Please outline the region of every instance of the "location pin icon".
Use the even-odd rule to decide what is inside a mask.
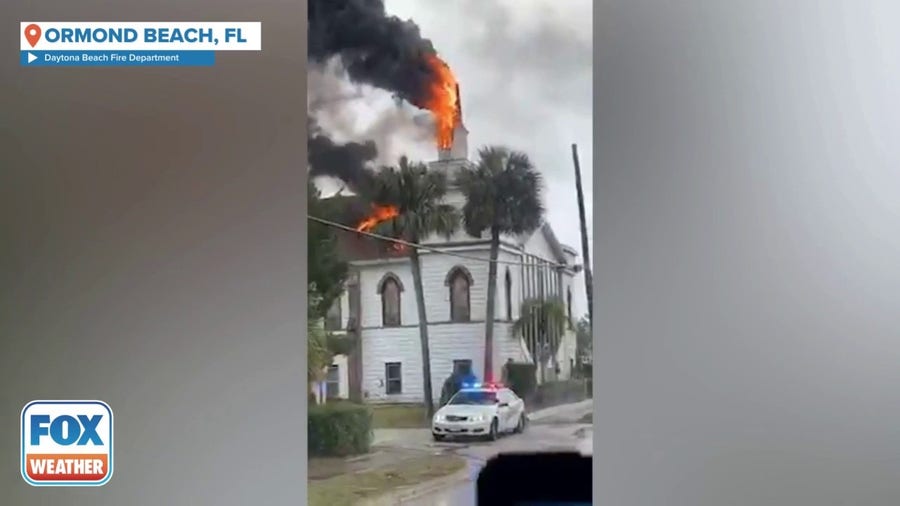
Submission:
[[[33,48],[40,39],[41,35],[41,31],[40,27],[36,24],[29,24],[25,29],[25,35],[26,39]]]

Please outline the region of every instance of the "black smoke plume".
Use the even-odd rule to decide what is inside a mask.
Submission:
[[[314,119],[310,118],[308,124],[308,163],[311,177],[322,176],[329,176],[338,178],[348,185],[352,191],[358,193],[367,188],[371,188],[374,172],[368,168],[368,164],[376,159],[378,152],[374,141],[368,141],[363,143],[351,142],[344,144],[337,144],[317,126]]]
[[[418,107],[423,107],[428,93],[428,86],[436,77],[426,57],[436,53],[431,41],[422,37],[418,25],[387,14],[383,0],[308,0],[308,57],[311,63],[322,65],[337,57],[351,81],[382,89]],[[339,178],[358,194],[370,186],[375,173],[367,167],[377,158],[378,152],[374,142],[337,144],[311,120],[308,142],[308,156],[311,176],[325,175]]]
[[[429,65],[426,56],[436,52],[430,40],[423,38],[416,24],[387,14],[383,0],[308,0],[308,57],[310,61],[322,64],[335,57],[339,57],[351,80],[358,83],[366,84],[388,91],[418,107],[422,107],[427,96],[429,83],[437,77]]]

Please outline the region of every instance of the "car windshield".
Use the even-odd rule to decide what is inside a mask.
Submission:
[[[497,393],[490,391],[460,391],[450,399],[449,404],[452,405],[489,405],[497,403]]]

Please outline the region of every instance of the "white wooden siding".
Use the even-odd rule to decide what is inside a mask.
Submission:
[[[422,382],[422,368],[415,292],[408,258],[389,261],[356,263],[359,270],[362,352],[362,390],[369,402],[421,402],[423,393]],[[483,376],[484,333],[486,309],[489,244],[453,250],[467,256],[484,259],[480,261],[424,252],[420,255],[426,314],[429,328],[433,397],[438,401],[443,383],[451,372],[453,360],[471,360],[474,374]],[[511,322],[506,321],[505,264],[498,264],[494,336],[494,377],[499,379],[503,365],[510,357],[517,362],[531,360],[522,340],[511,337]],[[465,267],[474,279],[470,289],[470,323],[450,322],[450,305],[449,288],[444,284],[448,274],[457,264]],[[402,282],[401,303],[401,325],[397,327],[382,327],[381,300],[377,286],[388,272],[394,275]],[[400,394],[387,396],[385,386],[385,363],[401,362],[402,390]],[[517,266],[510,266],[513,320],[519,317],[522,294],[522,269]],[[542,233],[537,232],[528,241],[527,252],[550,261],[555,261]],[[568,357],[575,354],[567,340],[559,351],[560,365],[568,371]],[[521,253],[501,248],[499,260],[521,262]],[[342,298],[342,318],[345,324],[349,315],[346,293]],[[572,285],[572,276],[564,274],[563,290]]]
[[[412,277],[408,259],[376,265],[368,265],[360,268],[359,273],[360,303],[360,324],[362,328],[382,327],[382,311],[381,296],[378,292],[379,285],[384,277],[389,273],[395,275],[402,285],[400,308],[401,325],[416,325],[418,321]]]
[[[450,301],[449,288],[445,284],[448,273],[456,266],[464,266],[474,279],[470,289],[471,321],[484,321],[486,314],[488,265],[489,251],[486,246],[479,250],[459,250],[460,254],[485,260],[475,261],[442,254],[433,254],[425,252],[420,256],[423,286],[425,290],[426,317],[429,323],[445,323],[450,321]],[[418,314],[415,297],[415,292],[409,260],[404,259],[395,262],[365,265],[360,265],[361,315],[362,328],[382,327],[381,297],[378,291],[379,282],[390,272],[402,282],[401,303],[401,326],[418,326]],[[506,307],[504,277],[506,265],[498,263],[497,291],[495,319],[506,320]],[[517,266],[510,269],[513,282],[513,318],[517,317],[520,298],[521,271]],[[499,258],[504,261],[520,261],[518,255],[501,250]]]
[[[423,393],[421,350],[418,327],[363,329],[363,390],[370,402],[421,402]],[[435,401],[439,400],[443,382],[452,373],[453,360],[471,360],[474,374],[482,379],[484,364],[484,322],[439,324],[429,326],[432,392]],[[509,324],[499,321],[495,326],[494,377],[499,378],[502,365],[510,355],[517,361],[523,359],[519,343],[509,338]],[[401,362],[402,393],[395,395],[386,395],[385,364],[389,362]]]

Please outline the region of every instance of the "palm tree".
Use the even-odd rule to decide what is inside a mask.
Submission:
[[[489,382],[493,376],[493,335],[497,280],[497,264],[501,234],[516,235],[533,232],[542,224],[544,209],[540,196],[542,177],[526,154],[497,146],[490,146],[479,149],[477,163],[474,167],[463,170],[457,178],[457,183],[466,200],[463,210],[463,218],[466,231],[472,236],[479,237],[487,230],[490,235],[490,255],[485,332],[484,378]]]
[[[540,367],[542,380],[546,379],[545,371],[548,359],[553,358],[555,363],[557,353],[565,331],[570,324],[565,306],[560,299],[529,299],[524,301],[521,306],[520,317],[513,324],[511,331],[513,337],[519,337],[525,340],[526,346],[531,354],[534,364]]]
[[[376,176],[373,187],[368,193],[375,204],[395,206],[398,212],[396,216],[378,224],[372,231],[377,234],[399,238],[415,244],[433,234],[440,234],[449,238],[459,227],[460,217],[456,207],[442,203],[448,189],[448,182],[445,173],[429,171],[423,163],[411,163],[404,155],[400,160],[397,168],[387,167],[380,170]],[[429,340],[419,250],[410,246],[407,250],[410,261],[417,306],[423,368],[423,384],[425,407],[430,418],[434,413],[430,365]]]

